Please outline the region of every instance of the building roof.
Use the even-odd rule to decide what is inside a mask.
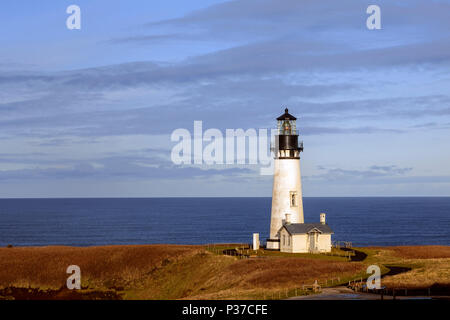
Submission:
[[[286,224],[281,228],[285,228],[288,232],[288,233],[292,235],[295,234],[305,234],[310,232],[315,229],[316,229],[320,232],[326,234],[332,234],[334,233],[330,227],[326,224],[316,223],[292,223],[290,224]]]
[[[282,120],[296,120],[297,118],[288,113],[288,108],[286,108],[284,114],[277,118],[277,120],[281,121]]]

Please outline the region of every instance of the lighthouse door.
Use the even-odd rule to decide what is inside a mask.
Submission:
[[[316,251],[316,232],[313,232],[309,233],[310,242],[310,246],[309,251],[312,252]]]

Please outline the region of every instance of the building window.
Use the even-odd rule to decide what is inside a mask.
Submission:
[[[290,194],[290,206],[293,207],[297,207],[298,205],[297,192],[293,191],[291,191]]]
[[[283,245],[287,244],[286,243],[286,240],[285,242],[286,238],[284,234],[283,236]]]
[[[289,235],[288,238],[287,245],[290,246],[290,242],[291,238]]]

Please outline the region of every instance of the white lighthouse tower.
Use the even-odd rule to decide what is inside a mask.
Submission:
[[[270,237],[267,241],[266,249],[280,250],[280,238],[279,231],[285,223],[292,224],[304,223],[302,192],[300,168],[300,154],[303,150],[303,143],[298,141],[298,132],[296,129],[296,118],[289,114],[287,107],[284,114],[277,118],[277,123],[278,133],[275,137],[275,146],[274,151],[275,155],[274,166],[273,189],[271,214]]]

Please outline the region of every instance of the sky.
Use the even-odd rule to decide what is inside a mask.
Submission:
[[[436,0],[387,1],[333,0],[264,0],[128,1],[84,0],[58,1],[6,0],[1,2],[0,19],[0,198],[19,197],[178,197],[242,196],[271,197],[272,176],[260,174],[260,166],[252,164],[209,165],[205,164],[175,164],[170,157],[176,143],[170,139],[175,129],[186,129],[193,134],[194,120],[202,121],[203,129],[216,128],[224,133],[226,129],[274,128],[285,107],[298,118],[297,128],[304,143],[301,165],[304,196],[450,196],[450,21],[448,17],[450,1]],[[70,30],[66,27],[67,7],[74,4],[81,8],[81,30]],[[381,8],[381,30],[368,30],[366,8],[373,3]]]

